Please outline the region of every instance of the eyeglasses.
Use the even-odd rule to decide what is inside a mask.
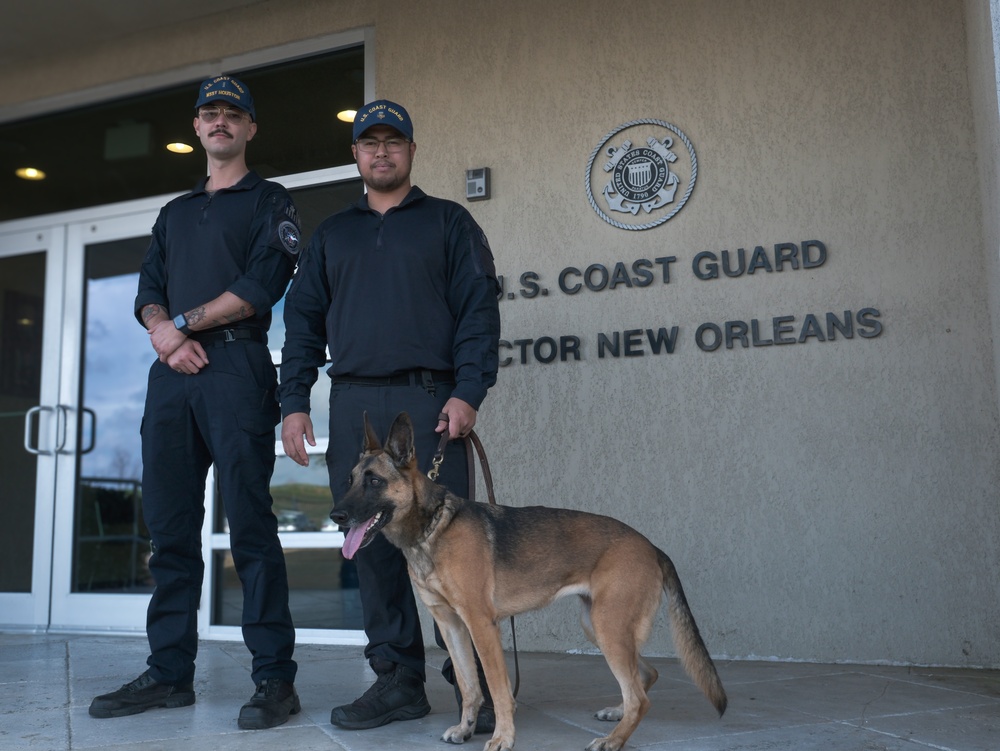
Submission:
[[[406,149],[410,141],[406,139],[397,137],[391,137],[386,139],[362,138],[357,140],[356,145],[359,150],[366,153],[375,153],[378,149],[380,145],[384,145],[385,149],[388,153],[397,153]]]
[[[201,120],[206,123],[212,123],[218,118],[220,114],[224,115],[227,121],[234,124],[242,121],[247,115],[247,113],[237,108],[225,107],[203,107],[198,110],[198,115]]]

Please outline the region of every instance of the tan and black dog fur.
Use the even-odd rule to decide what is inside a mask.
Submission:
[[[444,731],[444,741],[460,744],[472,736],[482,695],[472,654],[475,644],[495,706],[496,728],[484,751],[506,751],[514,747],[514,703],[497,623],[509,616],[540,608],[565,595],[579,595],[583,604],[582,624],[588,638],[601,649],[622,691],[623,704],[598,711],[597,718],[618,722],[609,735],[592,741],[587,751],[618,751],[632,734],[650,706],[647,692],[659,674],[638,652],[650,631],[664,591],[667,595],[674,642],[683,667],[721,715],[727,707],[727,696],[688,606],[672,560],[636,530],[609,517],[560,508],[497,506],[463,500],[430,480],[417,468],[410,417],[404,412],[396,418],[382,447],[365,414],[365,442],[362,457],[352,472],[351,488],[335,505],[330,518],[349,529],[342,552],[348,559],[380,532],[405,554],[414,587],[438,624],[455,667],[463,702],[460,723]]]

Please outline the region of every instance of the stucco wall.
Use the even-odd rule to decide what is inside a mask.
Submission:
[[[501,302],[505,340],[580,337],[581,361],[520,364],[517,348],[481,412],[479,432],[488,448],[500,503],[561,505],[614,515],[638,527],[673,557],[713,654],[818,660],[1000,665],[997,401],[989,295],[998,231],[984,213],[981,149],[995,147],[995,121],[973,113],[969,63],[984,64],[982,37],[967,42],[965,19],[984,16],[977,0],[675,1],[604,3],[587,0],[386,3],[304,2],[263,3],[228,19],[227,35],[203,25],[31,69],[29,81],[0,81],[0,104],[202,61],[208,40],[219,57],[358,26],[375,25],[377,93],[407,105],[416,124],[415,182],[431,193],[462,200],[464,169],[491,167],[493,199],[468,205],[487,233],[513,299]],[[639,232],[622,231],[601,220],[588,204],[583,178],[590,154],[610,130],[639,117],[669,121],[691,138],[698,155],[697,187],[682,211],[662,226]],[[791,317],[793,339],[807,317],[876,308],[880,336],[704,351],[694,341],[699,324]],[[700,280],[691,269],[695,254],[813,240],[826,245],[826,262],[815,268]],[[557,288],[561,269],[672,256],[670,282],[567,295]],[[521,649],[586,649],[573,604],[563,603],[543,613],[518,618]],[[597,334],[678,326],[674,354],[598,358]],[[517,277],[530,270],[550,293],[526,300]],[[672,652],[662,615],[648,651]]]
[[[985,273],[988,282],[992,331],[997,331],[1000,324],[1000,291],[997,286],[1000,274],[1000,160],[1000,61],[1000,0],[966,0],[966,23],[969,51],[969,72],[976,136],[976,148],[981,194]],[[999,354],[994,347],[995,369]]]
[[[380,57],[379,91],[409,103],[418,125],[417,180],[432,192],[456,195],[465,167],[491,166],[496,198],[471,207],[489,234],[505,276],[536,270],[552,295],[501,303],[506,340],[577,334],[588,348],[583,361],[506,367],[482,415],[481,433],[491,448],[502,502],[568,505],[614,514],[640,527],[675,558],[713,652],[812,659],[994,664],[998,661],[995,586],[997,567],[997,415],[981,229],[981,208],[961,3],[887,3],[628,3],[609,19],[597,3],[534,15],[527,4],[484,5],[471,25],[448,3],[424,4],[423,24],[436,41],[417,67],[407,55]],[[683,210],[665,226],[627,233],[602,222],[587,205],[582,182],[589,154],[609,130],[636,118],[660,118],[681,127],[697,148],[700,168],[696,190]],[[853,311],[877,307],[884,330],[880,337],[704,352],[693,344],[700,323]],[[826,243],[829,259],[817,269],[700,281],[690,270],[696,253],[814,239]],[[670,284],[565,296],[556,289],[560,269],[676,255]],[[680,326],[675,354],[599,361],[594,346],[597,332]],[[520,642],[549,650],[581,644],[573,606],[521,619]],[[379,27],[379,45],[406,33],[396,17]],[[670,650],[661,629],[650,647]]]

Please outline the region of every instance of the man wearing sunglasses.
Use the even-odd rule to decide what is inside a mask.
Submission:
[[[214,463],[220,497],[229,522],[232,562],[243,588],[242,630],[252,657],[251,677],[257,690],[239,712],[238,727],[256,730],[280,725],[301,709],[295,689],[294,631],[289,608],[287,575],[269,488],[274,462],[274,429],[279,420],[276,372],[266,343],[272,307],[281,298],[292,275],[299,251],[299,225],[292,199],[281,185],[263,180],[246,166],[246,147],[257,132],[254,102],[246,85],[234,78],[222,76],[203,81],[195,107],[194,129],[206,153],[209,173],[191,192],[171,201],[160,211],[140,274],[134,314],[147,329],[157,358],[151,366],[141,431],[143,515],[151,537],[149,568],[156,585],[147,610],[148,669],[132,682],[92,700],[90,715],[103,718],[129,715],[155,708],[178,708],[195,703],[193,681],[198,640],[198,615],[204,570],[201,545],[205,485],[209,466]]]
[[[463,439],[474,427],[480,406],[497,377],[500,324],[494,261],[485,234],[465,208],[454,202],[428,196],[409,180],[416,147],[411,119],[403,107],[385,99],[366,104],[354,118],[352,151],[367,192],[356,203],[326,220],[317,230],[303,256],[285,302],[286,341],[282,351],[281,377],[282,441],[286,454],[304,467],[310,462],[304,442],[316,446],[308,397],[330,346],[330,424],[327,463],[334,500],[341,498],[363,442],[363,412],[383,436],[398,412],[408,411],[413,421],[421,469],[428,471],[442,432],[450,435],[438,481],[462,497],[469,497],[469,472]],[[331,723],[345,729],[370,729],[393,721],[417,719],[430,711],[423,684],[426,676],[423,637],[404,557],[380,534],[354,555],[359,578],[369,664],[379,677],[357,701],[332,709]],[[477,718],[476,732],[492,732],[495,720],[483,675],[479,678],[487,701]],[[441,671],[454,684],[450,659]]]

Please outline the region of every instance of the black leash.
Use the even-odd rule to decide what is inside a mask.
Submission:
[[[474,448],[482,469],[490,505],[497,505],[494,492],[492,476],[484,449],[478,436],[474,430],[470,430],[469,435],[464,438],[466,453],[468,460],[469,489],[467,498],[471,501],[475,501],[475,459],[469,444]],[[450,439],[448,430],[444,430],[442,434],[435,454],[432,460],[432,469],[427,473],[432,482],[436,482],[441,465],[444,459],[444,450]],[[520,679],[514,617],[510,616],[510,622],[515,671],[515,682],[513,690],[513,697],[518,695]],[[438,415],[439,421],[449,422],[449,416],[443,412]]]

